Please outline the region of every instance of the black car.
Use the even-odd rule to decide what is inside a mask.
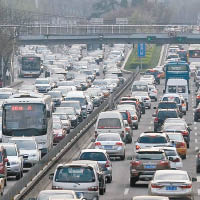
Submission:
[[[198,104],[198,105],[194,112],[194,122],[195,120],[197,123],[200,118],[200,104]]]
[[[154,122],[154,132],[160,131],[162,126],[164,122],[167,118],[179,118],[179,114],[177,110],[178,109],[162,109],[158,110],[156,114],[153,114],[153,117],[155,117]]]

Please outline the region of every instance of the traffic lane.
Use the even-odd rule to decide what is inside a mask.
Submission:
[[[131,188],[129,185],[129,176],[130,178],[129,169],[130,161],[113,161],[113,182],[107,185],[107,191],[103,198],[103,199],[108,200],[112,197],[112,199],[131,199],[131,197],[138,195],[143,195],[148,194],[148,182],[138,182],[135,187]],[[200,181],[200,179],[196,173],[195,166],[196,157],[195,146],[197,143],[196,136],[192,130],[191,134],[191,138],[190,149],[188,149],[187,159],[183,161],[183,170],[187,170],[192,177],[197,177]],[[134,131],[133,138],[134,142],[143,131],[153,130],[153,120],[152,115],[155,111],[152,109],[147,111],[145,115],[143,115],[139,125],[139,129]],[[194,93],[191,91],[189,102],[189,110],[184,117],[188,123],[193,122],[193,116],[192,97],[194,98]],[[134,143],[126,146],[126,158],[134,153]],[[198,199],[199,183],[193,183],[194,191],[195,195],[195,199]],[[159,98],[162,97],[162,92],[164,85],[164,81],[162,80],[160,85],[156,87],[159,89]],[[196,130],[200,128],[200,124],[196,123],[196,129],[194,125],[190,127]],[[152,107],[157,105],[157,102],[152,102]],[[191,90],[194,90],[192,86]],[[193,103],[194,104],[194,99]]]

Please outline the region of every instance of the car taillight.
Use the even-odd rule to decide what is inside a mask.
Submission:
[[[158,118],[156,117],[154,120],[154,122],[158,122]]]
[[[180,162],[180,160],[181,159],[177,158],[172,161],[174,162]]]
[[[116,142],[117,147],[118,146],[122,146],[123,145],[122,142]]]
[[[156,89],[155,91],[154,89],[153,93],[157,93]]]
[[[137,120],[137,116],[135,116],[134,115],[133,120]]]
[[[135,167],[141,165],[143,163],[140,161],[132,161],[130,164],[133,166],[131,167]]]
[[[199,95],[195,98],[200,99],[200,96]]]
[[[127,127],[125,128],[126,132],[129,132],[131,130],[129,129],[131,128]]]
[[[149,100],[148,96],[147,98],[143,99],[145,100]]]
[[[95,142],[95,146],[101,146],[101,143],[99,142]]]
[[[169,161],[160,161],[159,165],[162,166],[169,166]]]
[[[162,188],[163,186],[156,184],[151,184],[151,188]]]
[[[179,142],[176,144],[176,148],[185,148],[186,146],[184,142]]]
[[[139,150],[140,148],[140,146],[138,145],[136,145],[136,150]]]
[[[108,160],[105,165],[106,169],[108,167],[110,167],[110,162]]]
[[[192,184],[188,184],[186,185],[181,185],[180,187],[183,189],[188,189],[192,188]]]
[[[189,132],[185,131],[180,132],[183,134],[181,135],[187,136],[189,134],[187,133]]]
[[[88,190],[89,191],[98,191],[99,187],[98,189],[98,186],[91,186],[93,187],[89,187]]]
[[[52,186],[52,189],[55,190],[62,190],[64,189],[58,186]]]

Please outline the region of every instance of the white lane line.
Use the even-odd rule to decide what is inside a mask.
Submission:
[[[148,128],[150,131],[152,129],[150,125]]]
[[[197,127],[194,127],[195,130],[197,130]]]
[[[200,196],[200,189],[197,190],[198,196]]]
[[[123,196],[128,195],[129,191],[129,188],[125,188],[124,194],[125,195]]]
[[[195,143],[199,142],[197,141],[199,140],[195,139]]]
[[[153,121],[151,121],[151,124],[153,124]]]
[[[196,145],[195,150],[195,151],[199,151],[197,150],[199,149]]]
[[[197,182],[200,182],[200,176],[197,176]]]
[[[194,122],[194,125],[198,124],[196,123],[198,122]]]
[[[195,136],[197,136],[197,132],[195,132]]]

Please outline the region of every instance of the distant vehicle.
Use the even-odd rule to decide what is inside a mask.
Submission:
[[[200,44],[194,44],[190,45],[190,46],[188,50],[188,63],[196,62],[200,62]]]
[[[53,144],[52,115],[52,103],[50,95],[46,95],[31,93],[23,93],[21,94],[16,94],[4,101],[3,108],[2,127],[2,141],[6,143],[13,137],[28,137],[33,136],[36,140],[43,156],[45,154],[52,148]]]
[[[19,66],[19,77],[39,77],[41,73],[41,58],[36,56],[30,56],[26,55],[28,56],[19,56],[18,60]]]

